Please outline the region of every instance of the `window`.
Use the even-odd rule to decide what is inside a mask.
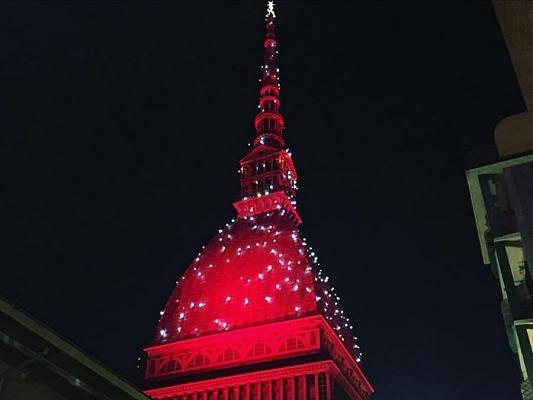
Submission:
[[[191,361],[189,364],[189,367],[198,367],[206,365],[209,365],[209,359],[202,354],[197,354]]]
[[[218,361],[227,361],[238,360],[240,357],[239,353],[233,349],[229,348],[223,351],[219,356],[217,360]]]
[[[318,400],[326,400],[327,398],[327,378],[325,373],[319,373],[318,378]]]

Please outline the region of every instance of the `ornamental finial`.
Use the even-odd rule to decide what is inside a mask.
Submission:
[[[276,18],[276,16],[274,10],[274,1],[268,1],[267,4],[267,11],[266,18],[267,18],[271,17]]]

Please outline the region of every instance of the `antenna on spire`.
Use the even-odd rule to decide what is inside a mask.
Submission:
[[[274,1],[268,1],[267,4],[267,11],[266,18],[273,17],[271,18],[276,18],[276,16],[274,10]]]

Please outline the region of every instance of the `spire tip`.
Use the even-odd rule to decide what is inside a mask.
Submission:
[[[273,17],[271,18],[276,18],[276,16],[274,10],[274,1],[268,1],[267,4],[267,11],[266,18]]]

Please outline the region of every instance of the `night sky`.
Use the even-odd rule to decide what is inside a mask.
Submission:
[[[170,3],[62,2],[4,3],[0,3],[0,145],[2,231],[0,293],[132,382],[136,380],[136,359],[152,338],[162,308],[175,282],[206,242],[235,214],[231,204],[238,197],[238,161],[249,149],[257,105],[265,11],[263,2]],[[305,223],[300,228],[313,246],[342,299],[364,353],[363,368],[376,390],[374,400],[451,399],[519,399],[518,365],[508,347],[501,315],[499,288],[488,267],[482,264],[464,175],[470,150],[493,144],[493,127],[504,117],[524,110],[523,100],[490,2],[410,3],[308,3],[286,2],[276,6],[282,112],[287,122],[286,137],[300,176],[298,206]]]

